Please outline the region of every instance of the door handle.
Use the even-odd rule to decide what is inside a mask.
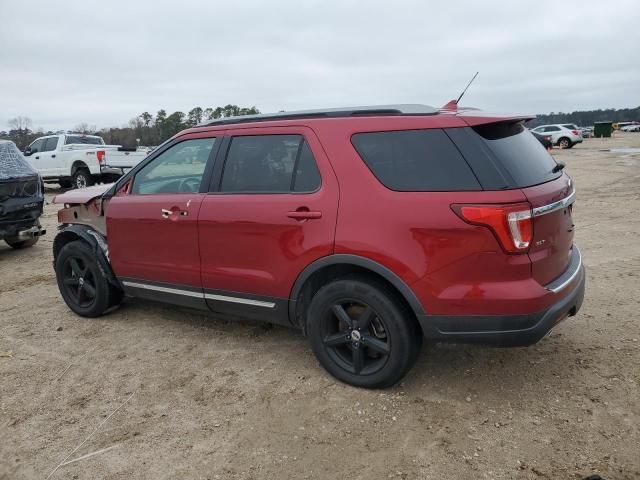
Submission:
[[[52,153],[51,158],[56,158],[56,156],[57,155],[53,154]]]
[[[174,207],[174,210],[166,209],[161,209],[161,213],[162,217],[166,219],[170,217],[171,215],[175,213],[179,215],[184,217],[188,216],[188,211],[186,210],[181,210]]]
[[[35,159],[39,159],[41,157],[37,156],[36,155]]]
[[[287,217],[298,220],[317,219],[322,217],[322,212],[318,211],[311,211],[307,209],[302,209],[302,208],[295,211],[291,211],[287,213]]]

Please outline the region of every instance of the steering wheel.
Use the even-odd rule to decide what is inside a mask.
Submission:
[[[178,189],[180,193],[197,193],[200,187],[201,179],[197,177],[191,177],[181,180]]]

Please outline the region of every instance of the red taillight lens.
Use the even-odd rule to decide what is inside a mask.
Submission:
[[[527,251],[533,236],[533,228],[531,208],[527,202],[517,204],[493,205],[452,205],[453,210],[464,220],[468,223],[487,227],[491,229],[505,251],[509,253],[523,253]]]
[[[577,136],[581,134],[576,130],[572,130],[572,133]]]
[[[97,152],[96,150],[96,155],[99,163],[103,163],[105,155],[105,151],[98,150]]]

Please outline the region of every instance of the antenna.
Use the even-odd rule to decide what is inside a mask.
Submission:
[[[456,104],[458,104],[460,100],[466,92],[469,87],[475,79],[479,73],[480,72],[476,72],[476,73],[464,89],[456,101]]]

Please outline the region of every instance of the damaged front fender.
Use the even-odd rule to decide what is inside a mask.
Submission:
[[[66,244],[76,240],[82,240],[88,243],[92,248],[95,254],[100,272],[109,283],[122,290],[122,285],[114,273],[110,263],[108,245],[106,239],[101,233],[89,226],[78,224],[62,225],[53,242],[54,266],[58,255],[61,250]]]

